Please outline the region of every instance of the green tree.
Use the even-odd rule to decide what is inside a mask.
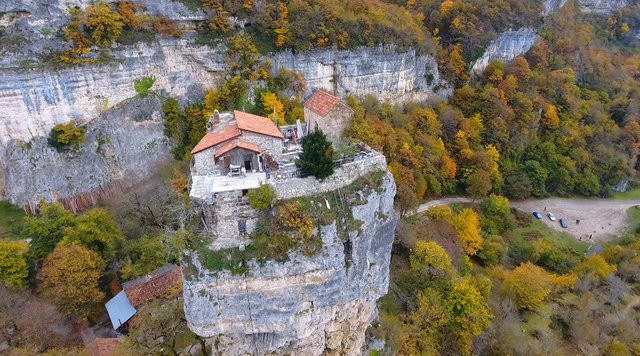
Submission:
[[[506,243],[501,236],[497,235],[492,235],[483,240],[482,250],[478,254],[478,256],[482,261],[485,265],[491,266],[499,264],[501,260],[502,256],[504,256],[508,249],[508,247]]]
[[[118,347],[116,354],[175,354],[179,354],[191,345],[199,344],[204,348],[204,342],[188,328],[184,313],[183,301],[174,298],[170,300],[163,300],[157,299],[144,305],[137,311],[136,316],[131,323],[129,334],[124,339],[124,343]]]
[[[490,174],[484,170],[478,169],[471,174],[467,179],[467,188],[466,190],[468,195],[475,199],[484,197],[488,194],[492,187]]]
[[[247,195],[248,202],[251,207],[258,210],[267,210],[271,208],[273,204],[276,199],[276,194],[274,188],[269,184],[261,184],[258,188],[250,190]]]
[[[66,228],[74,227],[77,223],[75,216],[64,208],[60,203],[55,203],[50,205],[42,205],[38,215],[25,218],[25,233],[31,240],[29,244],[28,256],[31,261],[38,262],[46,257],[62,239]]]
[[[80,317],[87,317],[104,299],[104,294],[98,289],[98,282],[104,269],[105,264],[98,254],[81,246],[58,246],[44,261],[42,269],[39,274],[40,283],[38,290],[46,299],[57,305],[61,312],[69,315],[74,314]]]
[[[76,220],[77,224],[73,227],[64,228],[64,236],[60,244],[64,246],[76,245],[80,245],[98,253],[104,261],[110,261],[114,258],[116,253],[123,242],[123,237],[110,214],[106,210],[99,208],[94,208]]]
[[[515,227],[515,220],[510,211],[509,202],[507,198],[492,194],[480,203],[479,209],[481,214],[481,226],[483,231],[492,234],[501,234]]]
[[[464,278],[454,286],[448,297],[447,305],[451,315],[451,327],[453,335],[456,335],[464,352],[469,352],[471,349],[473,337],[481,334],[484,330],[488,328],[493,317],[487,304],[482,295],[473,283],[472,278]]]
[[[304,172],[314,176],[319,179],[323,179],[333,174],[334,172],[334,165],[332,157],[333,153],[331,142],[328,141],[325,135],[322,131],[315,131],[302,138],[302,152],[295,164]]]
[[[24,254],[27,248],[26,244],[22,242],[9,241],[5,240],[0,240],[0,281],[16,287],[21,287],[25,285],[28,274],[28,265]]]
[[[147,236],[134,240],[127,241],[123,250],[125,256],[124,263],[120,269],[120,273],[123,279],[128,280],[145,275],[166,264],[167,254],[163,234],[156,236]]]

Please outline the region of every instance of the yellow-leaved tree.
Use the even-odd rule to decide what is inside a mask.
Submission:
[[[502,293],[512,299],[520,309],[536,310],[541,307],[543,302],[550,293],[553,280],[552,276],[543,269],[535,265],[530,262],[526,262],[515,268],[513,271],[505,273],[504,281],[502,285]]]
[[[269,119],[274,120],[274,113],[277,117],[278,123],[280,125],[286,125],[285,116],[284,106],[282,102],[278,100],[276,94],[271,92],[266,92],[261,94],[261,99],[264,113]]]
[[[26,243],[13,241],[0,240],[0,281],[16,287],[20,287],[25,285],[28,274],[28,267],[26,259],[24,255],[27,249]]]
[[[70,246],[58,246],[53,251],[44,261],[42,269],[37,279],[42,280],[38,288],[41,294],[48,300],[57,305],[60,311],[68,315],[74,314],[80,317],[87,317],[96,306],[103,302],[104,294],[98,289],[98,283],[105,266],[104,262],[97,253],[82,246],[74,245]]]
[[[477,213],[471,209],[466,208],[453,217],[452,224],[459,236],[462,244],[463,251],[470,256],[475,255],[482,247],[482,238],[480,234],[479,221]]]

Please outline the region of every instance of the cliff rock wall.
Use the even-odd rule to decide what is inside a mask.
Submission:
[[[247,275],[234,276],[227,272],[210,273],[195,260],[196,275],[185,275],[184,283],[185,313],[189,327],[197,334],[208,338],[213,350],[228,355],[292,354],[301,355],[340,354],[355,355],[362,352],[365,332],[376,312],[376,300],[386,294],[388,286],[390,255],[396,221],[393,205],[395,185],[389,172],[382,179],[381,188],[364,196],[364,204],[351,207],[354,218],[363,222],[360,233],[350,232],[349,247],[340,239],[335,223],[319,228],[324,245],[318,256],[305,257],[297,253],[290,253],[290,260],[284,263],[268,262],[261,264],[250,262]]]
[[[474,73],[481,73],[493,61],[498,60],[505,62],[509,62],[519,55],[528,52],[531,47],[538,41],[539,37],[535,30],[526,28],[515,31],[510,30],[502,33],[487,48],[484,53],[475,63],[472,69]]]

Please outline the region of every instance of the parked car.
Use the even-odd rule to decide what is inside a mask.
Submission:
[[[534,217],[538,219],[542,219],[542,215],[538,212],[534,211],[533,214]]]
[[[553,213],[552,212],[548,212],[547,215],[547,216],[551,221],[555,221],[556,219]]]
[[[568,225],[565,219],[561,218],[559,221],[560,224],[562,228],[567,228],[568,226]]]

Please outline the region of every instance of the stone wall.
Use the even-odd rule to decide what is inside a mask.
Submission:
[[[353,114],[353,110],[345,104],[341,102],[330,112],[324,117],[322,117],[313,111],[305,107],[304,112],[305,121],[308,123],[310,132],[315,129],[317,123],[318,128],[324,132],[328,139],[332,142],[334,149],[338,148],[344,130],[348,128],[351,123],[351,121]]]
[[[241,190],[214,193],[214,205],[203,205],[199,208],[209,212],[203,216],[209,216],[209,220],[205,221],[207,227],[206,232],[213,235],[212,243],[209,248],[214,251],[224,248],[241,247],[248,245],[250,242],[248,235],[254,230],[258,220],[258,211],[250,207]],[[240,219],[244,221],[246,228],[246,234],[241,234],[239,230],[239,223]]]
[[[215,151],[216,150],[212,147],[197,153],[193,155],[193,163],[191,166],[191,175],[206,175],[210,173],[214,173],[217,169],[214,158]]]
[[[246,141],[257,145],[261,148],[266,151],[279,161],[282,159],[282,154],[284,146],[283,139],[278,138],[270,136],[262,135],[247,131],[243,131],[241,138]]]
[[[322,193],[333,191],[351,183],[357,179],[376,170],[387,170],[386,159],[382,154],[372,151],[370,156],[361,160],[348,163],[336,169],[333,175],[321,181],[312,176],[304,178],[289,178],[282,182],[279,182],[272,176],[269,182],[274,188],[278,199],[289,199],[300,196],[321,194]]]

